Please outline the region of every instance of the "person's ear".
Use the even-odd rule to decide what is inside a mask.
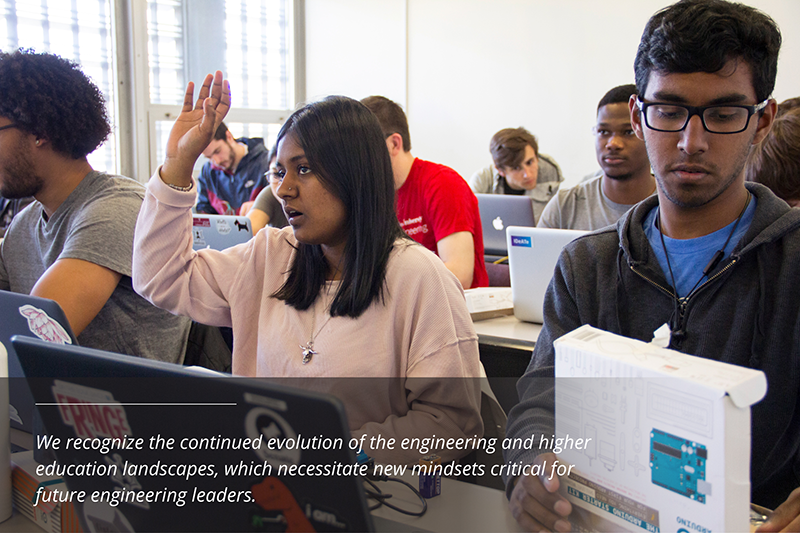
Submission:
[[[642,119],[639,107],[637,105],[637,95],[631,95],[628,102],[629,106],[631,125],[635,134],[640,140],[644,141]]]
[[[761,112],[756,114],[757,120],[757,129],[752,144],[755,145],[763,141],[770,131],[774,122],[777,112],[777,103],[775,99],[770,99],[766,107]]]
[[[403,143],[402,136],[398,133],[393,133],[386,138],[386,142],[389,152],[392,157],[399,155],[399,153],[403,152]]]
[[[229,144],[235,142],[235,139],[233,135],[230,130],[227,130],[226,133],[226,140]]]

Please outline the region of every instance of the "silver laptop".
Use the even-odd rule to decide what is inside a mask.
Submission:
[[[24,378],[22,368],[10,340],[11,336],[20,335],[36,337],[52,343],[78,345],[63,310],[55,301],[19,293],[0,290],[0,344],[4,345],[8,354],[8,367],[10,380],[9,385],[11,427],[30,433],[34,430],[33,422],[34,400]]]
[[[237,216],[202,214],[194,214],[192,231],[193,237],[193,249],[198,250],[206,248],[221,250],[246,242],[252,237],[252,228],[250,220],[243,216]]]
[[[487,255],[508,256],[506,241],[506,228],[510,226],[535,226],[535,219],[530,197],[522,196],[496,194],[476,194],[478,201],[482,224],[484,247],[484,253]]]
[[[569,230],[546,228],[520,227],[511,226],[507,228],[507,239],[509,254],[510,276],[514,314],[521,321],[543,323],[543,308],[544,296],[551,279],[560,254],[564,246],[576,238],[589,232],[580,230]]]

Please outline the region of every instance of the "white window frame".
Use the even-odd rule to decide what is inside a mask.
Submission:
[[[179,115],[181,107],[177,105],[150,104],[147,17],[147,2],[143,0],[114,0],[117,84],[118,120],[117,150],[120,174],[146,182],[162,162],[157,160],[156,125],[158,121],[173,120]],[[237,123],[283,123],[299,103],[305,101],[305,67],[304,0],[292,0],[293,7],[289,24],[293,46],[289,63],[294,84],[293,93],[289,99],[292,109],[237,109],[234,105],[226,117],[226,122]],[[191,80],[197,83],[203,80]]]

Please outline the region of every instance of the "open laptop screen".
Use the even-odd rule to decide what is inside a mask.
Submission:
[[[46,444],[53,449],[70,492],[84,492],[86,501],[75,503],[84,531],[372,531],[361,479],[353,475],[334,475],[355,464],[355,454],[348,446],[350,436],[342,403],[334,397],[256,379],[213,376],[179,366],[73,346],[57,346],[34,339],[15,337],[12,342],[28,379],[50,439]],[[330,468],[332,475],[298,475],[309,468]],[[314,446],[300,447],[302,439],[317,439]]]

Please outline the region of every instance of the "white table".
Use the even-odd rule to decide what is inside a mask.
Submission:
[[[373,520],[376,530],[382,532],[428,531],[433,532],[515,532],[522,531],[508,510],[508,504],[503,492],[493,489],[444,478],[442,482],[442,494],[428,501],[428,510],[424,516],[418,517],[407,516],[384,506],[372,512]],[[420,510],[420,503],[417,497],[406,487],[396,483],[378,483],[382,490],[392,494],[391,503],[400,507],[415,510]],[[14,515],[7,521],[0,523],[0,533],[22,533],[43,531],[33,522],[15,511]],[[416,480],[411,476],[404,476],[407,482],[416,485]]]
[[[425,515],[421,517],[408,516],[383,506],[372,512],[374,524],[377,531],[482,532],[517,532],[522,530],[509,512],[507,499],[502,491],[449,479],[442,478],[442,494],[428,500],[428,509]],[[397,483],[377,483],[381,490],[392,494],[391,503],[400,507],[420,511],[421,505],[418,498],[406,487]],[[412,476],[403,476],[404,480],[415,486],[418,481]]]
[[[508,315],[502,317],[479,321],[474,322],[475,329],[478,334],[480,343],[489,342],[505,342],[509,344],[517,344],[532,349],[536,342],[542,328],[542,324],[537,324],[519,321],[514,315]]]

